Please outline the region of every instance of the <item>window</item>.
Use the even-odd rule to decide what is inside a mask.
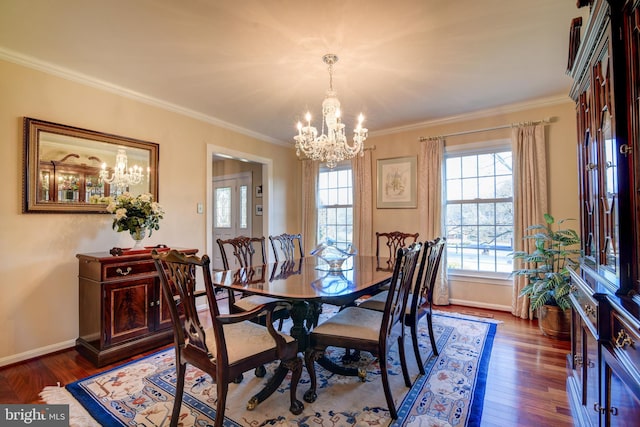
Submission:
[[[513,200],[512,155],[510,148],[501,147],[481,150],[449,152],[446,157],[446,213],[447,269],[465,272],[510,273],[512,269],[511,258],[508,254],[513,251]]]
[[[334,240],[338,246],[343,248],[352,243],[353,227],[353,205],[352,172],[350,164],[337,165],[334,169],[320,168],[318,179],[318,218],[317,241],[322,242],[328,239]]]

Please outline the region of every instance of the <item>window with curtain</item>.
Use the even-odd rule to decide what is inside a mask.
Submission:
[[[481,144],[466,149],[448,150],[445,157],[446,226],[447,246],[447,268],[453,273],[506,277],[512,272],[512,260],[509,255],[513,250],[513,198],[512,153],[508,145],[488,146]]]
[[[352,170],[350,164],[340,164],[332,169],[321,166],[319,170],[318,181],[318,190],[317,205],[318,215],[317,242],[323,242],[329,239],[335,241],[338,246],[343,248],[352,243],[353,237],[353,183]]]

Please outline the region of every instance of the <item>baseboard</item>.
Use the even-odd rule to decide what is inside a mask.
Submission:
[[[75,339],[74,339],[31,350],[26,352],[8,356],[6,357],[0,358],[0,367],[17,363],[51,353],[62,350],[75,347]]]
[[[511,312],[511,307],[502,305],[494,304],[480,303],[482,302],[464,300],[456,299],[449,299],[450,304],[471,307],[489,309],[499,311]],[[434,308],[437,309],[437,306],[434,305]]]

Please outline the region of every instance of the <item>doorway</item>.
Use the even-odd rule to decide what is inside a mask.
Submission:
[[[239,178],[240,172],[235,171],[227,173],[227,171],[220,172],[215,164],[217,159],[222,158],[244,163],[253,163],[254,170],[251,176],[251,180],[247,185],[247,198],[253,202],[247,204],[247,216],[248,236],[268,236],[270,232],[269,227],[269,208],[271,204],[272,168],[272,160],[248,153],[241,152],[223,147],[207,144],[207,162],[206,217],[206,253],[211,255],[213,268],[221,268],[222,265],[214,231],[215,212],[214,203],[215,194],[214,187],[214,178],[226,175],[234,175],[230,178]],[[259,192],[255,187],[260,186]],[[266,257],[270,257],[269,250]],[[245,234],[239,231],[238,235]],[[215,260],[216,256],[219,261]]]
[[[252,213],[253,205],[250,190],[252,186],[252,178],[250,173],[244,173],[237,175],[227,175],[214,178],[213,187],[213,203],[212,207],[213,213],[213,241],[230,239],[241,235],[250,237],[252,233]],[[212,263],[214,269],[223,269],[223,262],[218,245],[214,245]],[[228,259],[230,268],[239,268],[235,259]]]

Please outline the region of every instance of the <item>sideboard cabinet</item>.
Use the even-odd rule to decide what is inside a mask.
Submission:
[[[578,6],[590,8],[588,20],[583,27],[578,17],[572,23],[568,73],[575,79],[570,94],[576,103],[577,145],[580,198],[580,221],[583,256],[579,265],[572,270],[572,317],[571,352],[567,360],[568,372],[567,391],[576,425],[593,427],[635,425],[640,417],[640,140],[640,0],[578,0]],[[581,38],[575,29],[581,26],[585,30]]]
[[[126,251],[116,257],[108,253],[98,253],[78,254],[79,266],[79,336],[76,342],[76,349],[97,366],[102,366],[134,355],[147,350],[172,342],[173,338],[170,316],[161,289],[158,274],[151,256],[151,249]],[[178,249],[189,254],[197,254],[197,249]],[[160,248],[159,251],[167,251],[169,248]]]

